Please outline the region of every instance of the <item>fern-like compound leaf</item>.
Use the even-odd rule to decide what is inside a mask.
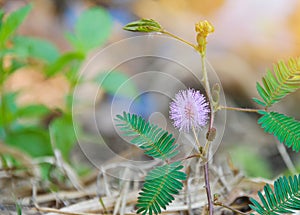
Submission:
[[[183,186],[182,180],[186,180],[186,175],[184,172],[180,171],[183,167],[180,162],[174,162],[174,163],[161,166],[157,167],[149,172],[146,177],[144,185],[138,199],[137,207],[138,207],[137,213],[146,214],[157,214],[161,213],[161,209],[166,209],[166,206],[174,200],[173,196],[179,193]]]
[[[264,115],[258,120],[258,122],[265,131],[277,137],[280,142],[285,144],[286,146],[290,148],[291,147],[294,151],[298,152],[300,149],[300,122],[295,120],[295,119],[276,112],[271,112],[259,111],[259,115],[260,114]]]
[[[279,101],[284,97],[300,88],[300,58],[296,59],[290,59],[286,65],[283,61],[279,61],[274,67],[274,73],[270,71],[267,72],[266,76],[262,78],[262,85],[259,83],[257,83],[257,90],[259,94],[263,101],[256,99],[254,101],[263,106],[268,107]]]
[[[169,133],[161,128],[157,127],[157,126],[145,121],[142,117],[134,114],[123,112],[123,115],[117,115],[116,117],[117,125],[126,137],[127,136],[132,137],[131,143],[139,147],[144,150],[147,155],[164,160],[169,159],[177,155],[179,151],[176,149],[176,145],[174,145],[175,139]]]
[[[251,208],[260,214],[267,215],[272,215],[292,213],[296,210],[300,210],[300,175],[292,177],[288,178],[284,176],[277,179],[274,183],[274,192],[268,183],[264,188],[264,192],[265,196],[260,192],[257,193],[261,201],[261,203],[252,198],[250,199],[253,205],[249,205]]]

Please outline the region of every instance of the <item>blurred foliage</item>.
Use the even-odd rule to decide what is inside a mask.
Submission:
[[[129,76],[119,71],[112,71],[108,72],[103,72],[98,75],[95,80],[103,90],[112,95],[118,94],[118,95],[127,97],[131,98],[135,97],[138,93],[135,85],[129,78]]]
[[[84,12],[79,18],[75,26],[74,33],[66,33],[67,38],[72,45],[76,51],[86,53],[92,49],[101,45],[107,40],[110,34],[112,26],[112,21],[107,11],[103,9],[99,8],[93,8]],[[98,22],[94,20],[100,20]]]
[[[31,9],[31,5],[28,5],[18,10],[11,14],[5,19],[4,16],[4,11],[1,10],[0,13],[1,22],[0,35],[0,46],[3,47],[4,47],[6,42],[7,42],[17,29],[26,17]]]
[[[229,149],[230,153],[230,157],[232,158],[233,162],[238,168],[242,169],[247,176],[254,177],[261,177],[270,179],[272,176],[272,170],[268,163],[268,161],[261,154],[260,156],[256,149],[252,148],[254,147],[244,145],[244,146],[238,145],[240,146],[233,147]]]
[[[50,42],[45,40],[26,36],[20,36],[15,33],[29,13],[33,5],[28,5],[15,11],[8,15],[4,15],[4,11],[0,10],[0,111],[0,139],[6,144],[25,152],[33,158],[45,156],[54,156],[54,150],[59,150],[64,160],[70,163],[70,153],[76,142],[76,136],[74,128],[72,114],[73,92],[79,79],[79,68],[88,55],[89,51],[102,45],[107,41],[110,35],[112,26],[112,21],[109,14],[105,9],[98,7],[92,8],[87,10],[81,14],[75,26],[74,32],[67,34],[67,38],[74,49],[66,53],[60,53],[56,46]],[[28,68],[30,67],[38,71],[48,80],[59,75],[65,76],[69,83],[69,92],[65,97],[65,104],[58,110],[39,103],[24,105],[18,103],[18,98],[21,91],[12,92],[6,89],[5,84],[12,74],[20,68]],[[17,158],[13,158],[9,155],[0,153],[1,164],[18,165]],[[110,78],[108,85],[116,80],[118,84],[128,78],[120,73],[114,73]],[[41,165],[41,174],[43,178],[49,178],[51,167],[46,162]],[[80,173],[86,172],[86,167],[76,169]],[[104,87],[109,93],[115,90],[110,87]],[[133,89],[129,89],[128,94],[132,93]],[[11,162],[12,158],[16,162]]]
[[[35,38],[22,36],[15,36],[12,41],[14,45],[13,50],[14,54],[18,56],[19,58],[30,59],[35,58],[35,59],[43,61],[47,66],[54,63],[56,61],[60,54],[57,48],[51,43],[50,42]]]

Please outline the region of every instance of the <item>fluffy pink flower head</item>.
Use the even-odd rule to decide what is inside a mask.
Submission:
[[[192,127],[196,129],[200,129],[206,125],[209,117],[208,114],[210,111],[209,106],[204,97],[200,92],[193,89],[184,90],[180,91],[175,95],[175,99],[170,103],[170,119],[173,120],[173,125],[181,131],[189,132]]]

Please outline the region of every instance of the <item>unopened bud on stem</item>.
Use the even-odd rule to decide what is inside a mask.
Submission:
[[[202,56],[204,56],[206,51],[207,39],[207,37],[209,34],[214,32],[214,26],[209,22],[205,20],[203,21],[199,21],[201,22],[196,23],[195,27],[195,31],[198,33],[197,36],[198,50]]]

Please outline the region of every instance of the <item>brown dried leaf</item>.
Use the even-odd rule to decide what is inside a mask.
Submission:
[[[11,92],[18,91],[19,93],[17,102],[19,105],[38,104],[43,104],[50,108],[65,108],[65,97],[69,91],[69,84],[66,78],[62,75],[57,75],[51,78],[46,78],[43,74],[38,68],[32,67],[25,67],[18,70],[13,74],[9,77],[5,84],[5,90]]]

